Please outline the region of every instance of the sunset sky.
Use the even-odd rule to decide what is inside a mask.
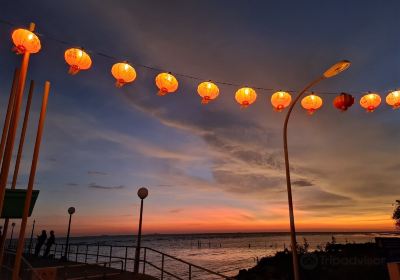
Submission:
[[[314,91],[351,92],[356,98],[356,104],[343,114],[332,106],[334,95],[321,95],[325,106],[310,117],[298,105],[289,125],[289,146],[292,170],[296,224],[299,231],[338,231],[393,230],[392,204],[399,196],[400,111],[395,111],[385,104],[372,113],[366,113],[358,104],[362,91],[379,91],[384,100],[387,92],[400,86],[400,38],[398,30],[399,2],[364,1],[358,6],[355,1],[80,1],[16,1],[4,1],[0,6],[0,19],[23,27],[34,21],[41,36],[42,50],[31,57],[28,78],[37,82],[29,130],[18,187],[26,188],[44,80],[49,80],[52,86],[36,181],[40,194],[33,216],[39,229],[55,229],[57,236],[66,234],[67,207],[75,206],[77,211],[73,218],[73,235],[98,234],[131,234],[136,232],[139,202],[136,193],[140,186],[148,187],[150,195],[145,201],[144,233],[288,231],[289,225],[282,144],[283,113],[274,112],[269,101],[272,92],[259,90],[256,103],[243,111],[234,100],[235,86],[220,85],[221,94],[215,102],[203,107],[196,92],[198,81],[177,76],[180,84],[177,93],[162,97],[157,96],[154,79],[158,72],[136,66],[140,64],[213,80],[264,88],[299,90],[338,60],[347,59],[353,63],[348,71],[317,86]],[[15,27],[0,23],[0,118],[4,118],[13,71],[22,58],[12,53],[11,32]],[[63,55],[66,48],[82,45],[91,54],[94,66],[88,71],[70,77]],[[138,74],[135,83],[116,89],[109,69],[116,60],[95,54],[104,53],[132,63]]]

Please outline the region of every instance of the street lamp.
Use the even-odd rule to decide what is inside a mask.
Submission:
[[[141,200],[140,212],[139,223],[138,233],[137,240],[137,244],[135,253],[134,266],[134,273],[137,274],[139,270],[139,264],[141,241],[142,222],[143,206],[143,201],[148,195],[148,189],[143,187],[139,189],[137,193],[138,196]]]
[[[14,222],[10,225],[12,226],[11,235],[8,248],[11,248],[13,238],[13,234],[14,228],[16,224]]]
[[[290,172],[287,138],[287,129],[289,118],[294,107],[297,102],[301,97],[307,91],[321,81],[325,79],[333,77],[346,70],[350,65],[350,61],[344,60],[333,65],[328,69],[319,77],[307,85],[296,97],[293,102],[290,106],[286,115],[283,132],[284,152],[285,159],[286,177],[287,186],[288,202],[289,213],[290,221],[290,232],[292,252],[292,256],[294,277],[295,280],[300,280],[299,263],[298,261],[296,235],[294,216],[291,185]]]
[[[67,261],[68,259],[68,254],[69,240],[70,234],[71,220],[72,216],[75,212],[75,208],[74,207],[70,207],[68,208],[69,220],[68,229],[67,233],[65,249],[64,256],[62,258],[63,261]]]

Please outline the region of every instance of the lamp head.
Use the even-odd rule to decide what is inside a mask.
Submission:
[[[69,207],[68,209],[68,213],[71,215],[75,213],[75,211],[76,211],[74,207]]]
[[[323,73],[323,76],[326,78],[330,78],[337,75],[342,72],[349,68],[351,64],[350,61],[346,60],[343,60],[333,65]]]
[[[148,189],[144,187],[143,187],[139,189],[137,193],[138,197],[141,199],[145,199],[148,195]]]

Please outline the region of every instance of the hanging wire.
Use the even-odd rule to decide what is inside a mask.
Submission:
[[[39,33],[35,33],[40,37],[42,37],[63,45],[70,46],[76,45],[76,44],[56,38],[52,36],[46,34]],[[249,86],[256,90],[266,91],[270,92],[283,91],[291,93],[295,93],[299,90],[286,90],[270,88],[263,87],[257,86]],[[109,59],[116,61],[119,61],[119,59],[112,55],[94,50],[89,49],[85,49],[85,51]],[[176,72],[171,72],[176,76],[198,81],[206,81],[209,79],[204,79],[200,77],[182,73]],[[163,69],[151,66],[138,63],[135,63],[134,67],[138,67],[157,72],[170,72],[170,71]],[[365,91],[351,92],[347,91],[335,92],[321,91],[317,91],[317,94],[326,95],[337,95],[343,92],[350,94],[359,94],[368,93]],[[234,83],[230,82],[216,80],[212,80],[213,83],[221,85],[236,87],[243,87],[243,84]],[[14,23],[0,18],[0,24],[7,25],[12,27],[21,26]],[[316,91],[309,91],[310,94]]]

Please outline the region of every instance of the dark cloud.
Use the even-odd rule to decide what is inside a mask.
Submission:
[[[303,179],[299,179],[301,180],[296,180],[292,182],[292,184],[300,187],[306,187],[313,186],[313,183],[310,181]]]
[[[108,186],[100,185],[93,183],[91,184],[87,187],[93,189],[110,190],[117,190],[124,189],[125,187],[124,185],[112,186]]]
[[[79,186],[79,184],[71,182],[66,184],[68,185],[66,186],[73,186],[71,187]]]
[[[214,170],[213,173],[215,180],[227,190],[231,192],[242,194],[255,193],[266,192],[266,191],[270,192],[272,191],[281,189],[282,179],[278,177],[276,178],[255,174],[240,174],[240,169],[239,172],[231,171],[220,171]]]
[[[91,175],[105,175],[103,176],[108,175],[108,173],[100,171],[88,171],[88,174]]]

